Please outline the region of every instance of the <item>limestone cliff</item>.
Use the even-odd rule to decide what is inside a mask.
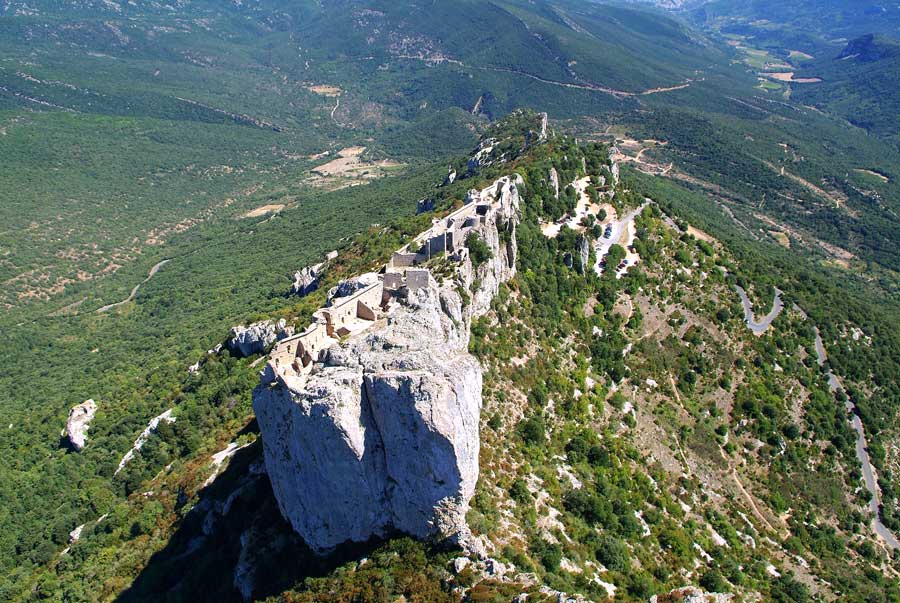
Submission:
[[[439,283],[429,275],[426,285],[404,293],[372,327],[328,348],[303,379],[281,379],[268,368],[254,394],[254,407],[262,433],[267,469],[281,512],[313,550],[322,553],[346,541],[361,541],[399,531],[421,538],[452,538],[464,544],[468,530],[464,519],[478,478],[479,416],[482,403],[482,368],[468,350],[471,319],[486,312],[501,283],[515,275],[515,236],[521,179],[506,177],[477,194],[490,199],[496,211],[476,231],[490,249],[491,257],[475,267],[466,255],[456,266],[455,275]]]

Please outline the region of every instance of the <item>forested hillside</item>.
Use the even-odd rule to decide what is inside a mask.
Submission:
[[[752,2],[742,2],[738,0],[711,0],[686,4],[684,9],[694,22],[719,29],[724,32],[742,34],[751,32],[764,38],[769,37],[790,40],[798,49],[812,53],[835,40],[856,38],[861,35],[875,32],[895,36],[900,30],[900,11],[897,6],[875,0],[759,0]]]
[[[900,108],[896,83],[900,74],[900,42],[897,38],[869,34],[850,41],[839,53],[823,56],[818,60],[804,64],[802,74],[821,79],[821,84],[801,87],[794,91],[794,97],[797,101],[818,107],[843,117],[848,121],[874,135],[883,137],[891,141],[895,146],[900,145],[900,125],[896,116]]]

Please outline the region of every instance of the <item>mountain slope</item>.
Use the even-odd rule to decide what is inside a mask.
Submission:
[[[854,601],[895,599],[895,562],[873,532],[848,418],[813,361],[815,326],[862,422],[880,483],[883,522],[897,530],[897,321],[900,154],[893,145],[760,85],[754,71],[731,63],[734,51],[670,18],[649,12],[577,2],[289,2],[69,3],[9,0],[0,4],[0,185],[0,328],[5,336],[0,384],[0,514],[0,599],[5,600],[238,599],[246,592],[310,601],[355,598],[459,600],[450,585],[470,590],[471,599],[505,599],[543,587],[601,598],[615,585],[621,599],[641,600],[687,582],[779,601],[804,601],[807,591]],[[493,374],[482,419],[484,478],[470,523],[495,546],[493,559],[512,568],[505,580],[482,559],[450,576],[451,553],[402,539],[316,559],[283,521],[260,466],[260,445],[249,403],[258,361],[208,353],[236,323],[284,317],[303,327],[336,280],[370,270],[431,222],[432,214],[413,215],[418,199],[436,199],[439,213],[462,200],[473,183],[522,168],[530,181],[523,271],[473,333],[474,349]],[[494,120],[520,105],[549,111],[549,129],[616,144],[626,182],[612,208],[627,216],[649,197],[657,203],[634,215],[634,250],[614,249],[613,260],[643,258],[624,279],[596,278],[574,268],[584,247],[567,229],[550,241],[540,229],[576,207],[577,187],[565,186],[590,169],[589,195],[610,192],[605,148],[561,138],[525,157],[516,154],[541,126],[520,112],[491,131],[507,161],[441,188],[450,161],[458,177],[469,172],[465,153]],[[735,282],[744,286],[759,316],[768,311],[774,286],[784,290],[788,309],[760,339],[744,329]],[[100,404],[83,453],[68,452],[58,438],[70,407],[90,398]],[[288,298],[293,273],[339,247],[343,252],[317,297]],[[150,421],[171,408],[177,421],[160,423],[123,471],[116,468]],[[564,185],[558,199],[548,186],[552,165]],[[630,173],[625,161],[653,175]]]
[[[895,36],[900,30],[900,10],[896,5],[875,0],[756,0],[748,3],[732,0],[711,0],[704,2],[686,3],[684,8],[695,22],[707,24],[727,33],[741,33],[756,32],[763,36],[776,33],[795,40],[800,43],[814,46],[841,38],[854,38],[872,31]]]
[[[493,131],[497,162],[466,173],[467,157],[454,160],[453,167],[468,177],[431,191],[440,216],[467,190],[513,171],[524,179],[516,277],[494,299],[489,313],[473,323],[470,348],[485,368],[479,482],[467,523],[484,544],[489,559],[467,558],[400,538],[342,547],[331,557],[315,558],[279,515],[261,464],[261,448],[246,400],[254,381],[250,361],[211,356],[176,389],[176,424],[196,426],[194,448],[184,449],[185,433],[159,429],[138,456],[126,482],[141,485],[106,518],[92,517],[69,552],[40,574],[33,591],[45,597],[141,600],[163,591],[173,600],[239,600],[241,593],[295,601],[392,600],[402,596],[412,601],[509,600],[523,592],[535,597],[580,593],[590,600],[642,601],[688,583],[735,594],[742,600],[805,601],[836,596],[851,602],[896,596],[896,585],[888,577],[892,561],[870,529],[863,496],[854,495],[860,478],[849,420],[815,359],[816,326],[849,392],[867,383],[850,365],[878,352],[890,366],[897,322],[865,323],[866,293],[824,283],[819,270],[808,270],[784,252],[768,252],[725,221],[704,225],[734,249],[683,221],[704,198],[643,176],[611,188],[605,148],[558,137],[517,156],[528,136],[507,137],[514,129]],[[302,326],[335,280],[370,269],[432,221],[427,213],[374,228],[350,243],[319,293],[283,313]],[[581,191],[601,201],[608,220],[624,220],[618,245],[605,245],[603,229],[546,228]],[[746,288],[757,317],[768,310],[774,285],[782,289],[786,308],[759,337],[746,328],[735,284]],[[225,468],[215,468],[210,455],[230,441],[242,446]],[[549,173],[552,166],[564,186],[557,204]],[[581,268],[579,235],[591,242],[585,268]],[[600,253],[609,254],[599,277],[593,269]],[[430,268],[447,274],[446,258],[437,258]],[[239,401],[227,412],[220,403],[231,396]],[[878,398],[892,388],[879,377]],[[210,413],[229,421],[202,421]],[[631,259],[616,271],[617,258]]]
[[[797,101],[818,107],[843,117],[853,124],[875,135],[891,140],[895,145],[900,144],[900,124],[896,118],[900,108],[900,95],[895,84],[900,76],[900,41],[894,38],[870,34],[853,40],[836,56],[824,58],[804,64],[798,76],[819,78],[823,81],[818,85],[797,87],[792,95]]]

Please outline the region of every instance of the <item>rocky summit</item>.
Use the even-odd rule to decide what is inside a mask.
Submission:
[[[282,512],[313,549],[323,552],[347,540],[360,541],[397,529],[423,538],[434,533],[447,535],[461,532],[478,473],[478,422],[481,405],[481,367],[466,351],[467,337],[452,319],[461,316],[461,300],[456,292],[442,292],[434,282],[413,294],[408,306],[398,310],[388,326],[354,339],[347,348],[333,347],[322,364],[299,390],[262,385],[254,392],[254,405],[264,438],[267,468]]]
[[[263,438],[267,469],[281,512],[314,551],[323,553],[347,541],[361,541],[399,531],[421,538],[450,539],[465,547],[471,544],[465,518],[478,476],[479,418],[482,402],[482,367],[468,351],[470,320],[486,312],[501,283],[515,276],[515,236],[521,179],[502,178],[489,188],[496,212],[475,230],[489,250],[489,257],[476,266],[468,255],[454,265],[454,275],[439,282],[429,274],[425,285],[405,291],[372,327],[328,348],[303,380],[275,378],[270,364],[254,394],[254,406]],[[485,192],[474,191],[469,195],[478,199],[489,198]],[[508,243],[500,232],[513,232]]]

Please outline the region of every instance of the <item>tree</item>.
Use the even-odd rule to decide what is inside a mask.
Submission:
[[[536,445],[543,444],[545,440],[545,425],[543,419],[537,415],[522,422],[519,426],[519,434],[527,445]]]
[[[470,232],[466,239],[465,245],[469,251],[469,255],[473,265],[477,267],[492,259],[493,255],[490,249],[483,239],[476,232]]]

